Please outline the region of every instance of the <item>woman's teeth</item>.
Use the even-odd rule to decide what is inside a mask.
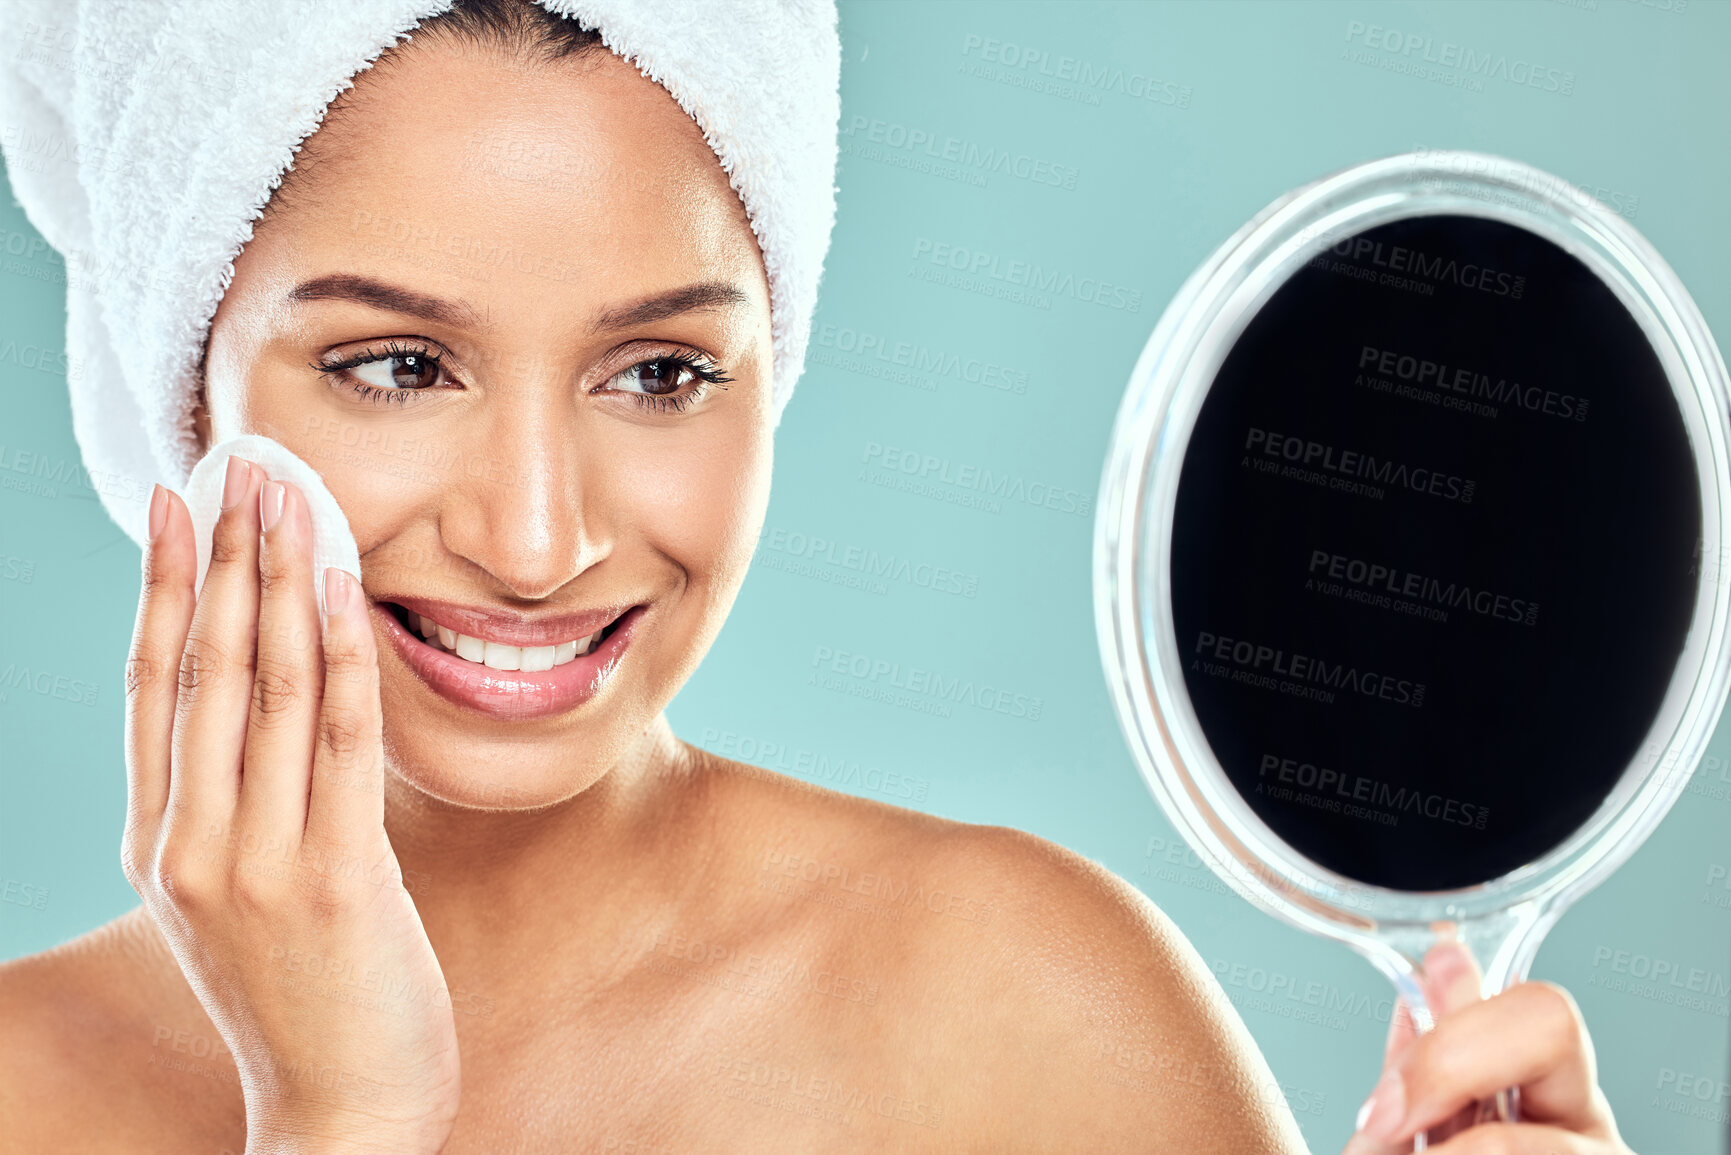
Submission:
[[[577,657],[591,652],[599,645],[604,627],[587,637],[555,645],[522,647],[501,644],[458,633],[411,611],[405,611],[421,635],[429,644],[469,661],[504,671],[541,672],[565,664]]]

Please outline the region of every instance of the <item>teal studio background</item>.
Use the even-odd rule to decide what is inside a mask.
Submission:
[[[1701,0],[1578,0],[1522,3],[904,4],[842,1],[843,105],[838,214],[805,374],[778,434],[775,491],[752,572],[716,648],[670,710],[680,735],[726,755],[953,819],[1024,827],[1097,860],[1141,888],[1183,928],[1242,1012],[1316,1152],[1338,1152],[1378,1071],[1390,1004],[1384,980],[1344,947],[1290,930],[1230,894],[1178,843],[1129,759],[1103,684],[1090,602],[1092,508],[1110,427],[1133,362],[1178,284],[1230,233],[1280,193],[1355,162],[1419,147],[1480,149],[1526,161],[1578,184],[1632,221],[1674,266],[1722,342],[1731,334],[1731,5]],[[138,592],[138,551],[103,514],[72,439],[63,373],[64,270],[8,196],[0,199],[0,615],[0,958],[40,951],[122,913],[136,902],[117,865],[123,815],[122,668]],[[1538,957],[1534,976],[1564,984],[1578,999],[1596,1040],[1602,1080],[1628,1142],[1646,1155],[1724,1150],[1731,961],[1731,733],[1721,726],[1689,792],[1632,862],[1562,919]],[[996,710],[829,671],[842,653],[1002,689]],[[933,261],[944,245],[1056,272],[1081,292],[1031,293]],[[1498,76],[1471,75],[1389,49],[1391,30],[1505,62]],[[86,701],[37,691],[43,672],[93,685]],[[985,471],[1012,479],[1001,496],[944,481]],[[21,164],[65,164],[50,142],[18,141]],[[1109,79],[1102,88],[1054,78],[1084,67]]]

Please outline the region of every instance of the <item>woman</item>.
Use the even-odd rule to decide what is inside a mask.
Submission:
[[[364,561],[362,580],[328,571],[322,629],[310,573],[311,520],[304,495],[234,458],[202,588],[187,507],[162,488],[149,501],[145,578],[128,674],[126,871],[145,905],[65,947],[0,968],[5,1019],[0,1150],[305,1152],[827,1150],[1300,1152],[1304,1144],[1246,1030],[1182,934],[1131,886],[1073,854],[1021,832],[961,824],[829,791],[713,756],[674,737],[663,710],[714,640],[743,579],[767,504],[776,400],[770,276],[752,222],[702,131],[666,90],[598,43],[517,0],[498,0],[430,21],[337,99],[235,263],[209,332],[196,434],[204,447],[248,431],[272,436],[319,469],[350,521]],[[1472,960],[1445,943],[1427,964],[1443,1023],[1417,1043],[1399,1032],[1351,1152],[1391,1151],[1497,1088],[1520,1085],[1531,1124],[1467,1129],[1436,1150],[1623,1152],[1573,1002],[1541,983],[1479,1002]],[[412,236],[481,236],[552,259],[499,266],[358,242],[356,223],[386,220]],[[418,443],[414,469],[369,446]],[[493,141],[529,145],[500,164]]]

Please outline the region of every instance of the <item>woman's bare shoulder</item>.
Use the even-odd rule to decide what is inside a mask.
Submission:
[[[1089,1150],[1145,1149],[1149,1135],[1185,1135],[1185,1151],[1300,1153],[1307,1147],[1261,1051],[1196,949],[1172,921],[1135,887],[1093,861],[1022,831],[981,831],[964,852],[965,876],[987,893],[997,912],[998,939],[982,968],[982,985],[993,992],[989,1018],[969,1047],[988,1054],[987,1030],[997,1039],[1000,1071],[994,1097],[1033,1105],[1017,1131],[1042,1135],[1041,1150],[1083,1137]]]
[[[207,1150],[215,1155],[227,1147],[238,1153],[244,1145],[244,1113],[233,1062],[159,935],[140,908],[53,949],[0,964],[0,1020],[6,1024],[7,1047],[0,1048],[0,1152],[93,1151]]]
[[[916,929],[931,926],[990,927],[989,935],[1028,949],[1055,935],[1069,942],[1077,934],[1102,942],[1116,931],[1139,946],[1189,947],[1179,932],[1141,892],[1099,864],[1037,835],[1009,827],[969,823],[831,789],[774,771],[706,754],[707,769],[721,784],[705,794],[725,793],[733,832],[761,851],[758,863],[763,872],[789,882],[881,903],[900,916],[886,921]],[[933,923],[912,916],[934,915],[945,921]]]
[[[893,1032],[907,1031],[897,1044],[928,1056],[933,1067],[968,1071],[979,1099],[946,1107],[945,1118],[1002,1128],[1005,1149],[1139,1149],[1150,1133],[1185,1134],[1187,1151],[1299,1152],[1306,1149],[1277,1084],[1250,1035],[1195,949],[1169,918],[1135,887],[1097,863],[1037,835],[1006,827],[964,823],[838,792],[734,763],[731,770],[763,794],[775,819],[758,823],[758,883],[847,930],[854,966],[896,1001]]]

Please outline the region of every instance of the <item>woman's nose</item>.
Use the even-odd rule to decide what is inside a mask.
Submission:
[[[542,408],[497,413],[492,420],[478,423],[463,461],[462,478],[447,488],[440,501],[439,531],[444,548],[486,571],[503,587],[498,592],[525,599],[546,599],[606,556],[612,545],[607,512],[601,508],[599,478],[585,478],[585,464],[592,456],[582,451],[582,435]]]

